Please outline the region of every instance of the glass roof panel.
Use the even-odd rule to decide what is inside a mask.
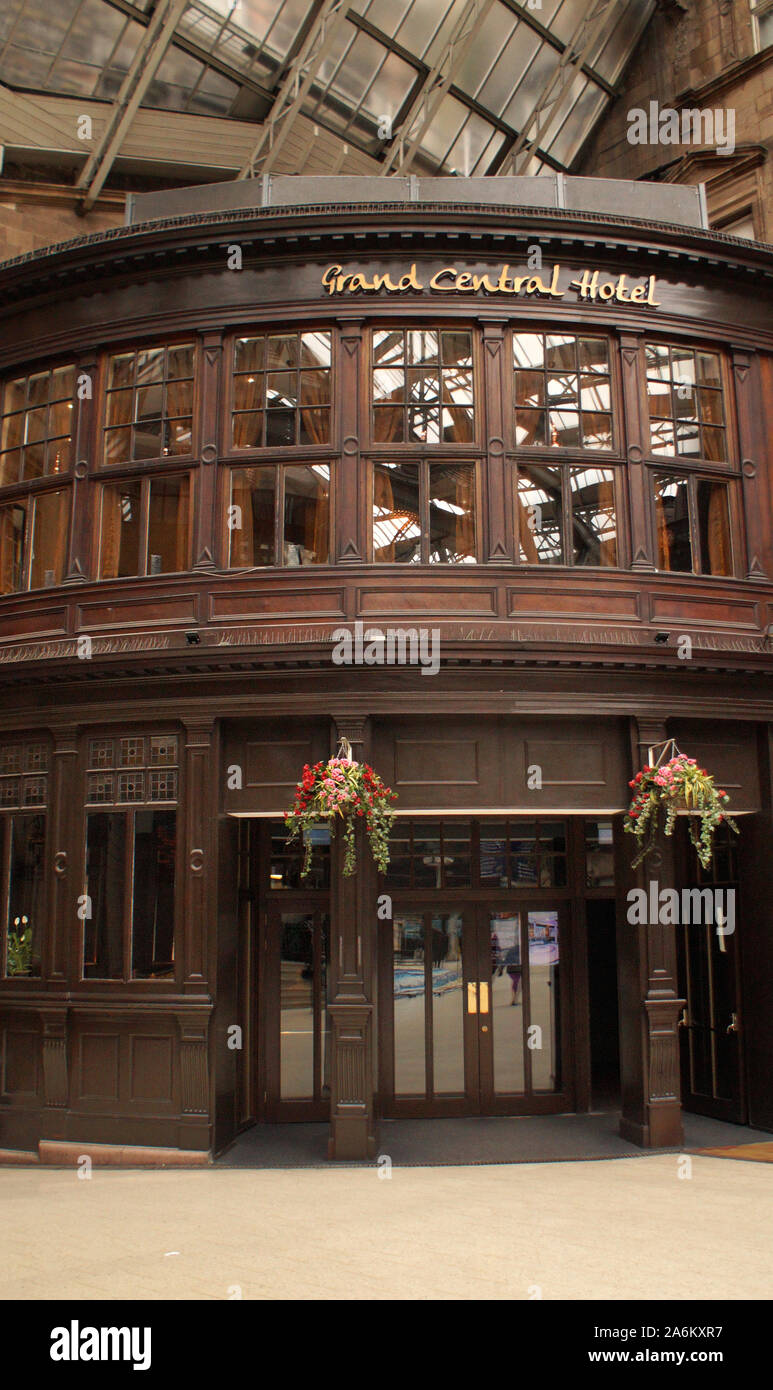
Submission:
[[[588,9],[587,0],[542,0],[538,7],[529,0],[497,0],[472,34],[454,75],[455,96],[447,95],[424,137],[417,159],[420,166],[486,172],[503,139],[486,118],[487,110],[519,133],[560,62],[563,47]],[[373,122],[384,115],[395,118],[425,75],[442,57],[464,9],[465,0],[350,0],[351,14],[318,69],[304,112],[333,127],[373,156]],[[180,37],[216,59],[218,67],[204,65],[178,43],[168,50],[142,101],[145,106],[227,115],[231,110],[258,121],[267,109],[267,89],[275,90],[287,71],[288,53],[298,51],[301,32],[317,11],[317,0],[190,0],[178,26]],[[131,62],[153,5],[147,0],[0,0],[0,80],[13,86],[113,99]],[[589,63],[607,83],[616,84],[656,0],[618,0],[611,20],[605,21]],[[578,78],[575,82],[576,101],[557,128],[542,128],[553,160],[566,168],[608,101],[605,91]],[[389,49],[391,41],[415,56],[415,65]],[[375,36],[358,25],[358,15],[376,30]],[[543,166],[543,154],[533,155],[534,172]],[[553,40],[549,44],[538,32],[548,26]]]
[[[514,90],[540,47],[540,38],[523,24],[518,24],[509,42],[500,55],[491,74],[478,95],[478,99],[498,116],[502,115],[512,98]]]
[[[471,95],[476,97],[509,40],[518,22],[512,14],[497,2],[488,13],[480,26],[474,42],[468,46],[454,77],[454,84]]]

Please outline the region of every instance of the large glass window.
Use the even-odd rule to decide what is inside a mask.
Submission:
[[[189,474],[166,475],[114,484],[104,484],[101,488],[101,513],[99,578],[105,579],[185,571],[189,565],[189,556],[191,489]]]
[[[472,335],[467,331],[448,331],[391,329],[373,331],[373,438],[376,443],[470,443],[474,436],[474,401]]]
[[[230,568],[282,565],[291,567],[330,563],[330,510],[331,470],[328,464],[298,464],[282,466],[262,466],[232,469],[230,475],[230,496],[228,514],[228,564]]]
[[[511,889],[516,888],[564,888],[567,884],[567,825],[563,820],[539,819],[483,820],[477,822],[449,817],[441,820],[397,817],[391,839],[387,883],[394,889],[437,889],[475,887]]]
[[[178,740],[174,734],[90,738],[88,746],[86,841],[86,910],[83,938],[83,977],[89,979],[168,978],[174,974],[174,938],[177,817]]]
[[[712,461],[725,461],[728,457],[720,356],[716,353],[681,346],[647,343],[646,348],[647,392],[650,422],[650,446],[653,454],[703,458]]]
[[[233,354],[233,390],[231,441],[233,449],[271,448],[296,445],[328,444],[331,438],[331,333],[324,330],[299,333],[263,334],[235,339]]]
[[[0,594],[54,586],[62,582],[66,560],[70,507],[70,488],[38,491],[0,506]]]
[[[476,539],[476,493],[475,466],[472,462],[426,461],[374,463],[372,500],[373,556],[376,563],[475,563],[477,558]]]
[[[653,475],[654,510],[657,539],[658,570],[726,576],[733,575],[733,560],[729,498],[730,486],[726,481],[697,477],[691,474],[657,473]]]
[[[601,337],[535,333],[513,333],[513,361],[515,380],[515,441],[518,446],[529,447],[538,446],[610,450],[613,445],[611,382],[608,339]]]
[[[0,420],[0,487],[69,471],[71,466],[71,443],[75,368],[72,364],[33,373],[5,382],[2,393],[2,412]]]
[[[193,450],[193,418],[195,351],[192,341],[113,354],[108,358],[104,444],[104,464],[108,466],[143,460],[191,454]]]
[[[515,502],[520,559],[522,563],[535,564],[616,567],[619,563],[619,530],[614,469],[596,467],[519,462],[517,468]]]
[[[0,746],[0,890],[2,896],[2,938],[0,942],[0,959],[4,976],[40,976],[41,960],[44,910],[44,878],[45,808],[47,799],[48,748],[44,741],[6,743]]]

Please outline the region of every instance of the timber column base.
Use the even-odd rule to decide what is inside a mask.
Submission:
[[[372,1026],[373,1006],[368,1003],[333,1003],[328,1008],[333,1035],[333,1064],[331,1104],[331,1129],[328,1145],[328,1158],[340,1160],[359,1160],[374,1157],[377,1149],[372,1082]]]

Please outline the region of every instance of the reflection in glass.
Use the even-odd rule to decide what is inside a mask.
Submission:
[[[562,470],[537,464],[519,464],[516,503],[521,561],[526,563],[563,564],[562,514]]]
[[[41,972],[44,879],[43,862],[45,819],[43,815],[22,814],[4,817],[5,838],[3,847],[7,855],[8,873],[6,931],[5,976],[23,975],[39,976]]]
[[[491,986],[491,1024],[493,1035],[494,1089],[497,1094],[522,1093],[525,1089],[522,949],[521,913],[515,909],[490,913],[489,926],[492,977]]]
[[[136,811],[134,823],[132,942],[132,978],[168,978],[174,974],[174,900],[176,841],[176,811]]]
[[[97,812],[87,815],[86,868],[87,892],[91,902],[91,916],[84,919],[84,939],[83,978],[123,979],[123,930],[126,890],[126,853],[128,818],[124,813]]]
[[[0,594],[18,592],[24,586],[25,574],[25,555],[26,503],[18,502],[0,508]]]
[[[274,565],[275,494],[277,471],[274,467],[256,467],[244,469],[233,469],[231,473],[231,496],[229,518],[229,567]]]
[[[462,1094],[465,1087],[464,1064],[464,1005],[462,955],[462,916],[456,913],[431,918],[431,965],[433,1024],[433,1090],[436,1095],[452,1093]]]
[[[653,479],[658,547],[658,569],[665,571],[692,572],[693,568],[689,513],[689,486],[687,478],[674,475],[656,475]]]
[[[373,562],[404,563],[419,563],[421,558],[421,535],[419,489],[419,465],[415,463],[399,464],[378,464],[374,466],[373,527]]]
[[[612,821],[585,820],[585,876],[586,886],[591,888],[610,886],[614,886],[614,859],[613,826]]]
[[[425,986],[424,925],[422,916],[396,915],[393,920],[394,1071],[394,1090],[396,1095],[426,1095],[425,1042]]]
[[[540,1032],[535,1035],[540,1045],[531,1050],[532,1091],[555,1091],[561,1088],[560,1058],[559,944],[558,914],[554,911],[528,912],[527,918],[529,951],[529,1028],[539,1027]]]
[[[189,531],[189,477],[185,475],[171,478],[153,478],[150,483],[147,573],[152,575],[171,572],[180,572],[188,569]]]
[[[475,548],[475,469],[473,464],[431,464],[429,470],[429,561],[441,563],[474,563],[476,559]]]
[[[125,577],[140,574],[141,506],[141,483],[137,481],[118,485],[103,486],[102,490],[100,556],[100,579]]]
[[[284,468],[284,510],[283,563],[288,565],[328,564],[329,558],[330,468],[326,465],[310,465]]]
[[[614,491],[614,475],[611,469],[570,469],[571,513],[573,560],[574,565],[606,566],[611,567],[617,566],[617,522]]]
[[[712,575],[731,575],[733,571],[728,494],[727,484],[707,479],[698,479],[697,484],[697,504],[701,559],[701,573]]]
[[[312,1099],[314,1095],[314,919],[312,914],[283,913],[281,917],[280,960],[280,1093],[281,1099]]]

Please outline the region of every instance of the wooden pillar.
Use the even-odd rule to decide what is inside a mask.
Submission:
[[[746,579],[764,581],[770,572],[771,548],[771,526],[769,480],[766,464],[766,443],[764,417],[764,406],[760,376],[759,359],[756,353],[733,351],[733,369],[738,417],[738,431],[741,453],[742,490],[748,564]]]
[[[339,410],[337,433],[339,444],[339,458],[332,474],[336,543],[335,563],[361,563],[365,557],[364,526],[366,533],[365,515],[367,502],[360,458],[360,439],[367,436],[366,421],[361,417],[369,403],[363,403],[362,380],[368,370],[363,355],[363,318],[341,318],[340,323],[340,360],[338,366],[339,389],[337,395]]]
[[[91,555],[91,520],[94,510],[88,503],[97,499],[96,488],[91,498],[89,476],[91,459],[95,474],[100,457],[97,434],[98,370],[96,353],[90,352],[83,355],[76,364],[73,407],[72,444],[73,472],[71,518],[67,556],[63,582],[67,584],[82,583],[97,575],[98,555]]]
[[[215,519],[217,511],[216,483],[217,479],[216,463],[219,451],[220,411],[218,407],[221,395],[222,333],[211,332],[203,334],[201,367],[200,446],[200,465],[195,478],[193,567],[195,571],[210,571],[216,569],[221,558],[227,563],[227,537],[218,537],[215,533]]]
[[[374,1098],[374,1003],[373,978],[375,959],[376,873],[362,822],[356,831],[357,873],[347,879],[343,874],[344,847],[341,834],[334,837],[331,853],[331,932],[330,937],[331,1001],[328,1007],[331,1025],[331,1126],[327,1155],[332,1159],[362,1159],[375,1156],[377,1143]],[[359,762],[367,758],[367,720],[336,719],[336,740],[346,736],[351,744],[353,757]]]
[[[77,810],[84,803],[77,781],[77,730],[74,725],[55,730],[50,781],[47,835],[48,851],[47,896],[47,928],[43,960],[43,972],[46,980],[63,986],[67,982],[76,983],[81,977],[81,964],[76,947],[79,940],[78,898],[84,892],[79,875],[79,867],[82,857],[82,817]]]
[[[177,920],[183,924],[183,989],[185,993],[201,993],[209,976],[210,926],[214,919],[212,910],[216,869],[215,838],[217,799],[215,780],[216,757],[214,719],[184,719],[186,734],[182,813],[184,830],[182,872],[182,913]]]
[[[676,1146],[683,1142],[680,1089],[678,1021],[684,1004],[678,993],[677,974],[676,927],[648,919],[642,926],[628,922],[628,892],[633,888],[644,888],[649,903],[650,885],[655,882],[659,889],[675,886],[673,841],[662,838],[658,847],[635,872],[630,867],[636,841],[623,835],[618,854],[618,964],[621,1011],[621,1072],[622,1102],[621,1135],[644,1147]],[[632,722],[632,765],[634,771],[648,762],[648,749],[667,738],[664,722],[643,718]]]
[[[626,438],[626,448],[631,534],[631,569],[643,571],[654,571],[656,566],[650,522],[650,500],[648,494],[648,471],[643,460],[650,454],[649,425],[644,388],[643,335],[631,332],[620,332],[622,384]]]
[[[507,373],[512,377],[512,365],[505,361],[505,328],[508,322],[506,316],[481,318],[483,338],[483,365],[482,378],[485,401],[485,412],[480,401],[476,401],[476,418],[486,420],[486,486],[484,490],[487,511],[485,517],[487,538],[485,554],[488,561],[512,563],[518,540],[512,524],[513,506],[507,483],[512,480],[512,472],[505,460],[505,439],[507,435],[504,418],[504,403],[512,398],[506,386]]]

